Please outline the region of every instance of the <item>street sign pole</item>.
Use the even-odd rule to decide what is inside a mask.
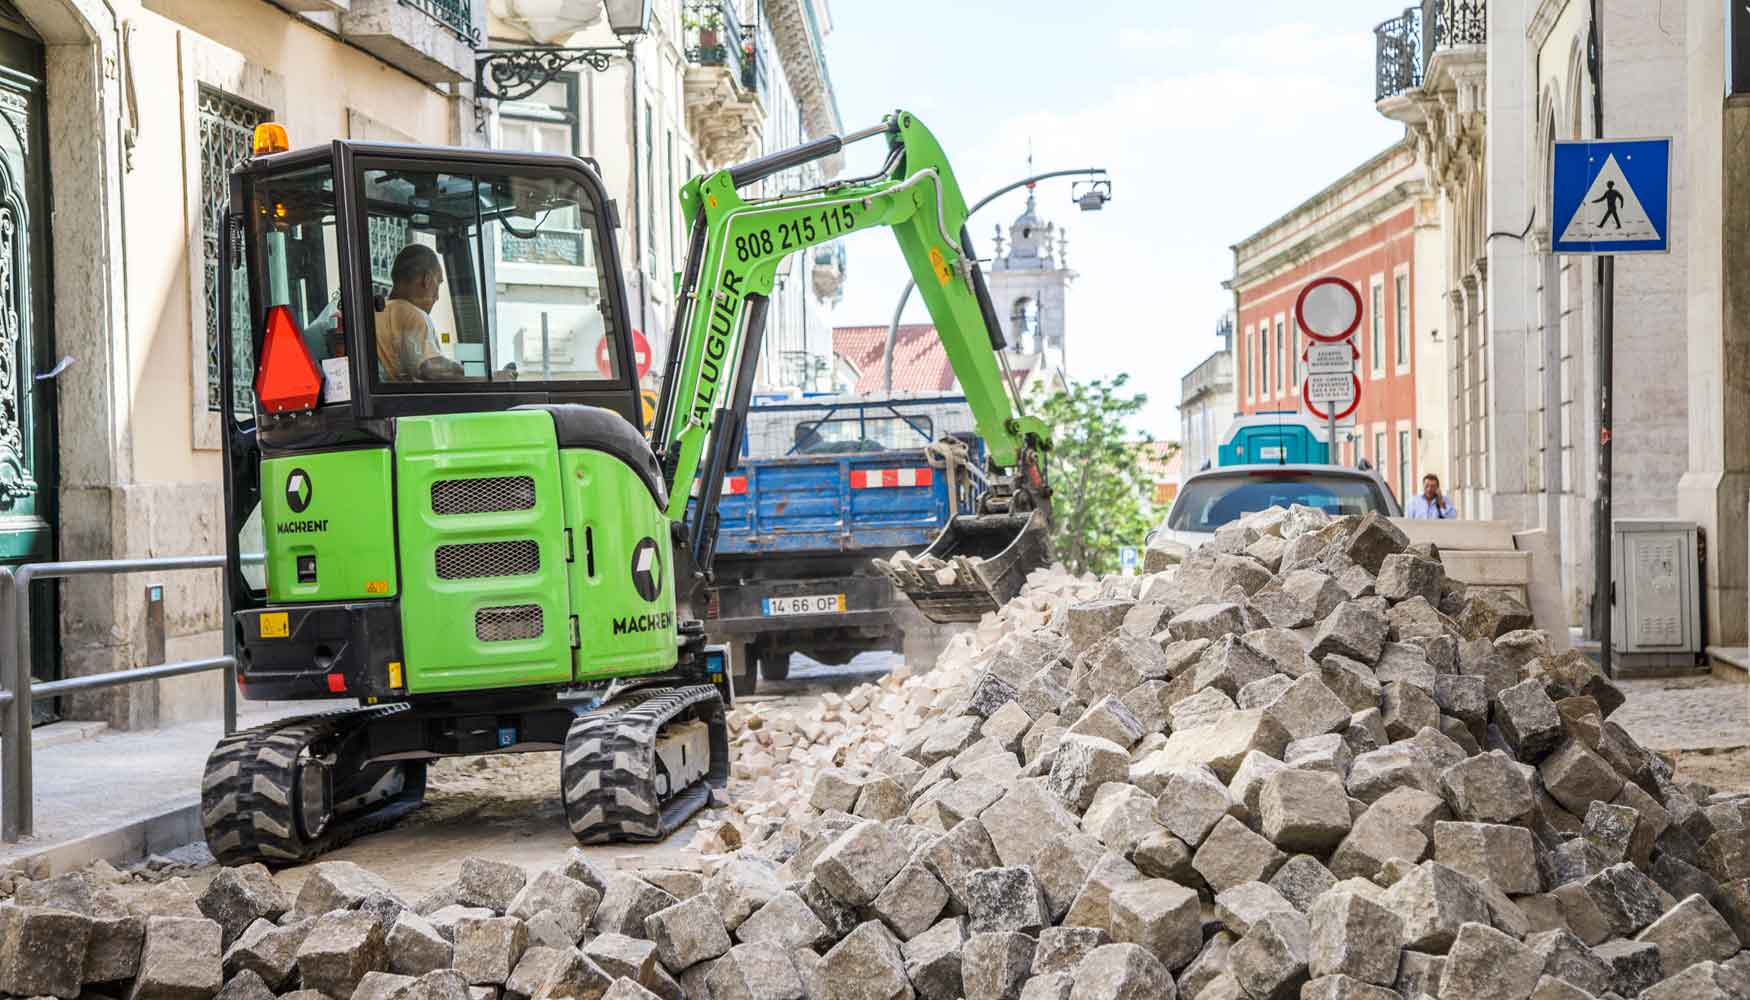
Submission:
[[[1614,255],[1604,255],[1598,261],[1599,324],[1600,328],[1598,364],[1600,440],[1598,468],[1598,502],[1595,517],[1595,595],[1596,628],[1600,643],[1600,668],[1606,678],[1612,676],[1612,608],[1614,601],[1612,565],[1613,560],[1612,509],[1613,496],[1612,451],[1614,300]]]

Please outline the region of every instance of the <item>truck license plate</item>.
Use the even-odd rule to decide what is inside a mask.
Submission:
[[[846,610],[845,594],[833,595],[789,596],[762,599],[762,610],[764,615],[774,616],[831,613],[840,613]]]

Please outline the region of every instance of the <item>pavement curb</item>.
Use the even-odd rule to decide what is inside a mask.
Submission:
[[[56,875],[83,867],[101,859],[118,866],[204,840],[198,800],[167,807],[161,812],[120,822],[108,828],[66,841],[38,846],[27,842],[0,849],[0,865],[46,866],[48,875]]]

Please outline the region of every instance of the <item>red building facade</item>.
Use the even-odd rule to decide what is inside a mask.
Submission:
[[[1443,434],[1418,422],[1417,357],[1431,332],[1417,322],[1428,312],[1418,308],[1418,236],[1424,237],[1423,270],[1438,251],[1438,220],[1423,196],[1422,170],[1409,147],[1397,144],[1234,247],[1235,273],[1226,285],[1235,294],[1237,322],[1234,343],[1235,407],[1243,415],[1277,411],[1304,412],[1302,352],[1307,342],[1294,320],[1295,304],[1302,287],[1315,278],[1333,275],[1348,279],[1362,294],[1362,318],[1352,339],[1361,356],[1355,365],[1362,389],[1351,427],[1339,427],[1339,455],[1346,466],[1365,460],[1378,469],[1400,499],[1415,492],[1424,472],[1441,473],[1435,460]]]

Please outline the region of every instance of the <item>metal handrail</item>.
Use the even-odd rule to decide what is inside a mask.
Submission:
[[[30,584],[38,580],[100,575],[122,575],[145,572],[225,568],[225,555],[199,556],[46,562],[0,567],[0,842],[11,843],[31,834],[34,826],[30,726],[31,704],[38,697],[50,697],[215,670],[223,671],[224,730],[227,735],[236,730],[237,697],[236,668],[227,589],[222,628],[225,655],[76,677],[33,685],[31,673]]]

